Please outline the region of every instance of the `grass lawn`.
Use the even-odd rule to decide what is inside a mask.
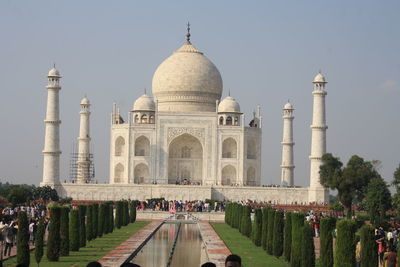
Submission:
[[[137,221],[137,222],[128,225],[119,229],[115,229],[113,233],[105,235],[104,236],[93,241],[88,242],[86,247],[82,248],[77,252],[70,252],[70,256],[64,257],[60,257],[59,262],[48,262],[46,256],[46,250],[39,267],[86,267],[87,263],[92,261],[96,261],[100,259],[121,243],[126,240],[135,233],[150,222]],[[16,257],[4,262],[3,266],[16,266]],[[30,266],[37,266],[34,256],[34,252],[31,252]]]
[[[230,227],[229,225],[220,223],[213,223],[212,226],[219,236],[234,255],[235,254],[239,255],[242,259],[242,265],[245,267],[281,267],[279,266],[286,267],[289,265],[282,259],[277,259],[276,257],[269,255],[260,247],[255,246],[253,242],[248,238],[244,236],[236,229]]]

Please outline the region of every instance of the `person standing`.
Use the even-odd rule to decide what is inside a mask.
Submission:
[[[390,251],[384,255],[384,261],[386,261],[387,265],[387,267],[395,267],[397,262],[397,254],[394,248],[390,248]]]

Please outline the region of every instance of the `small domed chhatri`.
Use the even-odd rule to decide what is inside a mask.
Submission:
[[[324,76],[323,76],[321,72],[319,72],[315,77],[313,81],[313,83],[327,83]]]
[[[284,109],[285,110],[293,110],[293,106],[292,105],[289,101],[285,104]]]
[[[228,96],[222,100],[218,107],[218,112],[220,113],[224,112],[223,113],[227,112],[228,113],[240,113],[240,106],[238,102],[232,97],[230,96]]]
[[[48,76],[49,77],[61,77],[59,72],[55,67],[55,66],[49,71]]]
[[[134,103],[132,111],[155,111],[155,104],[152,97],[147,95],[146,93],[145,93],[137,99]]]
[[[90,105],[90,103],[89,99],[85,96],[81,101],[80,104],[83,105]]]

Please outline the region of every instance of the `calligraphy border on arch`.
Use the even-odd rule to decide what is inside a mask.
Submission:
[[[168,145],[174,138],[186,133],[191,135],[199,139],[202,144],[204,145],[204,128],[183,127],[182,127],[168,127]]]

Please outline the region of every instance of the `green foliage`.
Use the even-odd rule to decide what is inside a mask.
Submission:
[[[261,245],[264,250],[266,250],[267,239],[268,223],[268,216],[270,207],[268,205],[267,207],[263,207],[262,212],[263,213],[262,218],[262,228],[261,241]]]
[[[47,200],[58,201],[59,199],[59,197],[57,191],[49,186],[44,186],[42,187],[38,187],[33,189],[33,198],[36,200],[42,200],[49,201]]]
[[[98,237],[98,232],[99,214],[99,207],[98,203],[93,203],[92,206],[93,206],[92,210],[93,214],[93,227],[92,238],[95,239]]]
[[[326,218],[322,218],[320,222],[320,261],[322,266],[327,267],[333,267],[333,232],[335,228],[336,221],[334,218],[328,217]]]
[[[79,205],[79,225],[80,223],[79,229],[80,247],[85,247],[86,245],[86,207],[85,205]]]
[[[292,218],[292,214],[291,212],[287,212],[285,215],[284,230],[284,256],[285,260],[289,262],[290,260],[291,251],[292,239],[292,222],[291,224]]]
[[[35,259],[38,266],[41,261],[44,254],[44,243],[45,227],[43,221],[43,219],[41,219],[38,224],[35,236]]]
[[[15,205],[23,204],[33,199],[32,194],[33,187],[32,186],[24,185],[11,185],[6,196],[7,200],[13,204],[11,205],[17,206]]]
[[[97,228],[98,237],[102,237],[103,233],[104,233],[105,221],[105,206],[103,202],[99,207],[98,222],[98,230]]]
[[[18,211],[18,223],[17,244],[17,263],[19,264],[23,264],[27,266],[29,266],[30,259],[29,244],[29,229],[28,220],[26,212],[22,211]]]
[[[60,226],[60,256],[68,256],[69,254],[69,208],[64,206],[62,208],[61,206]]]
[[[121,201],[117,201],[116,203],[116,207],[115,222],[115,226],[117,229],[121,228],[121,227],[123,223],[123,206],[123,202]]]
[[[242,215],[240,227],[241,231],[240,232],[245,236],[250,237],[251,235],[252,228],[251,225],[251,207],[249,206],[242,206]]]
[[[86,209],[86,237],[87,241],[91,241],[93,238],[93,207],[92,205],[88,205]]]
[[[125,199],[123,202],[122,200],[122,225],[125,226],[129,223],[129,212],[128,203]]]
[[[368,225],[364,225],[360,230],[361,253],[361,265],[364,267],[377,267],[378,265],[378,257],[376,256],[377,248],[377,243],[375,242],[374,233],[374,229],[373,227]]]
[[[314,267],[315,265],[315,252],[313,236],[313,229],[310,225],[306,224],[302,227],[302,231],[301,258],[301,267]]]
[[[370,216],[371,222],[377,226],[382,226],[385,222],[385,217],[386,213],[391,207],[391,195],[387,185],[385,181],[380,177],[371,179],[367,187],[366,202],[368,213]]]
[[[351,215],[351,207],[353,200],[357,199],[359,201],[363,200],[369,181],[373,178],[380,177],[378,173],[375,169],[373,163],[366,161],[362,158],[354,154],[347,163],[346,167],[342,168],[342,162],[340,162],[339,158],[335,158],[332,154],[330,153],[323,155],[322,160],[323,163],[320,167],[320,182],[325,187],[338,190],[338,199],[343,206],[347,208],[349,218]]]
[[[267,227],[268,227],[267,233],[266,246],[266,250],[269,255],[273,255],[273,243],[274,229],[275,211],[276,210],[270,209],[269,210],[268,219],[268,223]]]
[[[133,201],[131,201],[130,204],[130,212],[129,210],[130,223],[134,223],[136,220],[136,203]],[[226,215],[225,213],[225,217],[226,219]]]
[[[304,224],[304,214],[302,213],[292,213],[291,224],[292,222],[292,236],[291,255],[290,266],[293,267],[301,267],[301,258],[302,252],[301,254],[302,238],[302,228]]]
[[[261,246],[261,240],[262,222],[262,216],[263,216],[261,208],[256,208],[255,211],[253,226],[252,233],[253,237],[253,241],[256,246]]]
[[[284,235],[284,215],[283,211],[279,210],[278,209],[275,213],[274,219],[273,234],[273,255],[279,258],[283,253]]]
[[[54,207],[50,209],[50,216],[49,229],[47,245],[47,259],[50,261],[57,261],[59,260],[60,252],[60,224],[61,208],[59,207]]]
[[[103,234],[108,234],[110,231],[110,213],[109,208],[110,210],[110,204],[108,203],[104,203],[104,223]]]
[[[69,232],[70,250],[73,251],[79,251],[80,245],[80,241],[79,234],[80,232],[79,227],[80,229],[79,210],[77,209],[72,209],[69,215]]]
[[[109,228],[109,233],[112,233],[113,232],[115,227],[114,224],[114,206],[111,202],[110,204],[109,213],[110,213],[109,217],[110,221]]]
[[[356,224],[354,220],[347,219],[343,219],[336,222],[337,235],[335,248],[334,261],[334,267],[353,267],[355,262],[355,238]]]

